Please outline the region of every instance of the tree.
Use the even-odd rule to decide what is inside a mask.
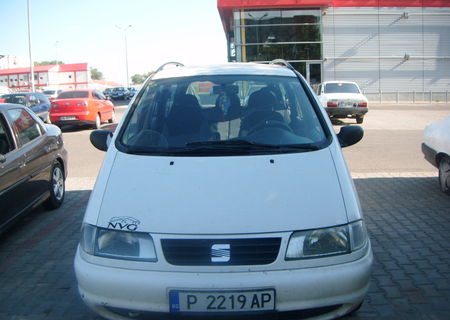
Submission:
[[[92,68],[92,67],[90,68],[91,74],[91,79],[96,80],[102,80],[103,78],[103,73],[98,70],[97,68]]]
[[[150,75],[154,73],[155,72],[151,71],[143,74],[136,74],[131,77],[132,83],[132,84],[136,85],[138,84],[142,84]]]
[[[34,62],[35,67],[36,66],[49,65],[64,64],[65,63],[59,60],[57,62],[56,60],[52,60],[50,61],[46,61]]]

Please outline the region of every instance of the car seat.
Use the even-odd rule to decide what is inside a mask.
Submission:
[[[194,141],[203,141],[209,139],[209,135],[206,129],[205,122],[203,117],[201,108],[196,97],[189,94],[181,94],[176,97],[169,114],[166,120],[167,132],[166,136],[170,147],[183,147],[187,143]]]
[[[252,128],[256,127],[260,124],[266,121],[279,121],[284,122],[282,115],[275,111],[272,110],[277,107],[278,102],[274,94],[267,88],[263,88],[251,94],[248,100],[247,109],[247,115],[242,119],[240,131],[239,135],[244,136],[252,132]]]

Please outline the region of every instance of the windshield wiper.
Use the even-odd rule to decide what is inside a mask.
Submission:
[[[280,149],[292,148],[306,150],[317,150],[320,148],[314,144],[298,144],[278,145],[268,144],[242,139],[231,139],[229,140],[209,141],[205,141],[191,142],[186,144],[186,147],[190,148],[194,148],[199,147],[205,148],[212,147],[210,148],[236,147],[240,148],[245,147],[257,148]]]

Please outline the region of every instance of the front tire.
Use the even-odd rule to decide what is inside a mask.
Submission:
[[[439,180],[441,191],[448,195],[450,195],[450,158],[446,157],[445,157],[440,160],[439,165]]]
[[[111,117],[108,121],[108,122],[112,124],[113,123],[115,122],[115,112],[113,109]]]
[[[61,164],[58,162],[54,164],[52,169],[49,189],[50,193],[50,197],[43,203],[44,207],[51,210],[59,208],[62,204],[64,199],[65,193],[65,179],[63,170]]]

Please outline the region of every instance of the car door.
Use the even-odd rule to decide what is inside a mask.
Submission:
[[[26,207],[31,199],[26,192],[26,185],[27,177],[26,172],[21,169],[25,163],[25,157],[23,151],[17,147],[16,140],[4,114],[0,111],[0,209],[0,229],[13,219],[17,215],[21,213]]]
[[[36,93],[36,97],[38,102],[40,112],[47,112],[50,106],[49,100],[44,95],[40,93]]]
[[[51,154],[52,148],[51,142],[46,135],[45,128],[40,125],[26,109],[20,108],[8,110],[8,115],[17,137],[17,139],[23,153],[24,159],[21,169],[26,177],[26,187],[27,197],[31,198],[31,203],[38,201],[49,189],[49,183],[51,175],[51,167],[53,163],[53,159]]]

